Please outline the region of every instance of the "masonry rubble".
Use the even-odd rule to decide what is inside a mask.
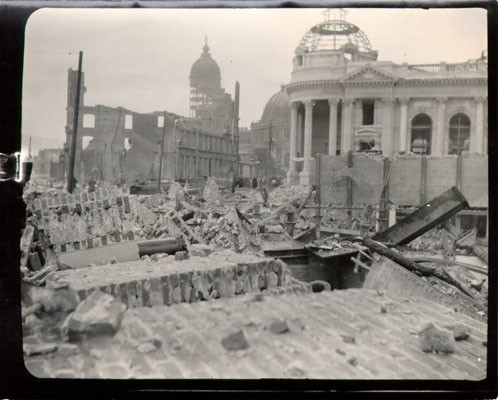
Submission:
[[[307,293],[332,290],[330,284],[322,280],[305,284],[294,279],[283,261],[264,258],[263,243],[270,241],[302,241],[313,254],[323,257],[351,252],[356,254],[356,266],[366,267],[378,259],[378,248],[372,248],[369,243],[388,248],[385,244],[368,239],[375,233],[375,209],[366,205],[362,211],[349,215],[343,210],[323,208],[320,223],[321,238],[316,238],[315,189],[309,186],[282,186],[269,191],[262,189],[240,191],[234,194],[224,194],[213,179],[208,179],[202,191],[194,191],[176,182],[171,182],[167,191],[151,195],[130,195],[126,188],[103,184],[93,194],[80,191],[70,195],[61,188],[48,187],[46,183],[32,183],[25,191],[28,213],[21,246],[23,332],[26,338],[24,351],[27,356],[72,350],[60,341],[77,341],[86,336],[107,334],[122,337],[121,320],[126,309],[197,302],[255,292],[251,301],[263,301],[266,294]],[[476,241],[461,242],[461,235],[447,235],[448,226],[439,225],[402,246],[390,246],[388,257],[403,266],[415,264],[414,272],[428,284],[458,301],[464,296],[476,305],[483,318],[487,316],[487,276],[476,277],[465,263],[455,262],[455,255],[471,255]],[[60,260],[61,254],[138,241],[150,251],[126,263],[110,258],[105,266],[89,265],[78,270]],[[448,353],[455,350],[455,341],[466,340],[469,334],[463,326],[437,326],[430,324],[418,332],[421,350]],[[228,351],[247,350],[252,344],[240,326],[219,339]],[[271,319],[265,327],[276,336],[304,329],[304,325],[293,319]],[[149,332],[144,332],[134,345],[140,354],[149,354],[164,344]],[[294,365],[288,374],[299,376],[306,373]],[[344,343],[355,345],[355,336],[342,336]],[[382,305],[378,314],[390,314],[389,307]],[[354,367],[358,366],[358,360],[352,356],[347,362]],[[126,333],[133,329],[133,322],[127,321]],[[164,251],[164,240],[173,246]],[[134,277],[126,277],[127,271],[133,271]]]

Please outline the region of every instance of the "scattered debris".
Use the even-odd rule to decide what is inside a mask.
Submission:
[[[222,339],[221,344],[228,350],[232,351],[237,350],[241,350],[249,348],[249,344],[242,330],[239,330],[230,334]]]
[[[448,331],[437,328],[431,321],[419,332],[419,336],[421,348],[424,352],[449,353],[453,353],[456,349],[455,340],[452,333]]]
[[[272,320],[269,325],[269,329],[272,333],[277,334],[282,334],[290,331],[286,321],[284,320]]]
[[[356,357],[352,356],[354,357],[352,357],[347,360],[349,364],[355,367],[358,365],[358,361]]]
[[[355,338],[354,336],[346,335],[342,335],[342,334],[340,335],[345,343],[354,344],[355,342]]]
[[[30,356],[40,354],[44,354],[53,352],[57,350],[58,346],[57,344],[53,343],[34,343],[32,344],[28,343],[24,343],[23,346],[23,351],[26,356]]]

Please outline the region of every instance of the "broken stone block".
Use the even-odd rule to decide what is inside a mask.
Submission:
[[[221,343],[226,349],[230,351],[247,349],[250,346],[242,330],[237,330],[239,331],[234,332],[222,339]]]
[[[70,339],[77,339],[82,336],[108,335],[112,335],[119,329],[126,306],[109,295],[98,290],[95,290],[79,305],[73,313],[69,315],[64,323],[63,331],[66,331]]]
[[[289,331],[289,328],[286,321],[284,320],[273,320],[269,325],[269,329],[272,333],[277,334],[281,334],[285,333]]]
[[[452,333],[448,331],[437,328],[432,322],[426,325],[419,333],[421,348],[424,352],[449,353],[453,353],[455,350],[455,340]]]

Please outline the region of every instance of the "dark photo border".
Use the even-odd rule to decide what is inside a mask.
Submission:
[[[306,397],[320,395],[355,398],[372,396],[386,398],[497,398],[497,392],[497,246],[497,189],[496,185],[498,166],[497,141],[498,125],[498,84],[497,69],[498,3],[492,0],[486,1],[459,0],[442,2],[424,1],[269,1],[201,1],[79,1],[0,1],[0,153],[11,154],[21,150],[21,130],[24,32],[29,16],[38,9],[46,7],[61,8],[260,8],[322,8],[333,7],[356,8],[482,8],[488,11],[488,85],[489,207],[489,300],[487,378],[482,381],[424,380],[395,381],[389,380],[292,380],[267,379],[261,380],[123,380],[38,379],[28,373],[24,365],[22,343],[19,257],[19,244],[25,209],[21,196],[23,191],[13,182],[0,182],[0,398],[73,398],[90,397],[137,398],[191,395],[239,398],[272,397],[296,394]]]

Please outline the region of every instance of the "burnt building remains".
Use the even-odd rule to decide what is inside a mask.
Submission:
[[[236,86],[235,102],[221,87],[221,76],[219,67],[211,57],[206,42],[201,56],[192,66],[190,76],[191,91],[190,116],[186,117],[174,113],[159,111],[140,113],[121,107],[111,107],[104,105],[89,106],[85,104],[84,97],[86,90],[83,72],[80,94],[80,107],[77,134],[75,165],[75,176],[78,182],[85,183],[92,177],[96,180],[103,180],[116,183],[126,183],[158,179],[159,173],[162,141],[164,136],[164,146],[161,178],[166,179],[184,179],[208,176],[229,178],[238,174],[238,82]],[[69,68],[68,78],[66,141],[60,159],[61,163],[67,167],[69,162],[69,150],[71,142],[77,79],[77,72]]]

